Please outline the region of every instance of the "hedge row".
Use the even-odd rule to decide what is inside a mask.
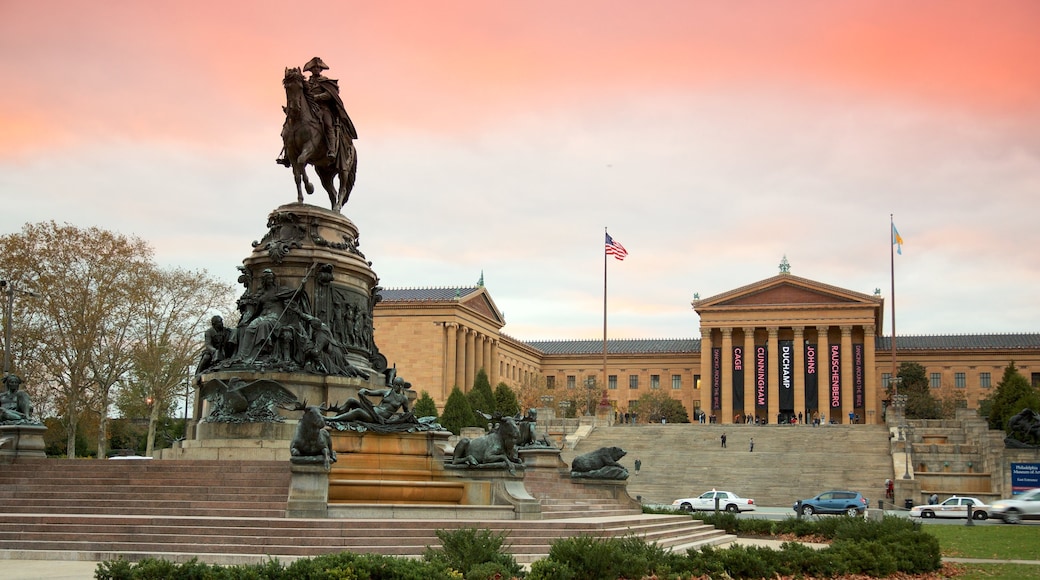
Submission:
[[[920,530],[920,525],[902,518],[885,518],[881,521],[867,521],[861,518],[792,519],[776,522],[736,518],[729,514],[703,518],[732,533],[752,534],[768,527],[769,533],[828,538],[832,544],[820,551],[795,542],[784,543],[779,550],[735,545],[724,548],[707,547],[679,554],[635,537],[603,538],[580,536],[554,541],[547,558],[535,562],[527,575],[505,548],[505,537],[486,530],[465,529],[437,532],[442,548],[427,548],[421,560],[345,552],[298,560],[286,565],[274,560],[261,564],[223,567],[201,563],[196,560],[181,564],[152,559],[131,563],[119,560],[100,563],[94,576],[99,580],[248,580],[442,580],[479,580],[523,578],[530,580],[578,580],[633,579],[655,576],[660,579],[683,579],[709,577],[749,578],[808,577],[822,578],[855,574],[883,577],[897,573],[918,574],[936,571],[941,567],[938,539]]]

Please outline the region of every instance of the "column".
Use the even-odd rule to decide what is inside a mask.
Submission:
[[[848,418],[848,413],[854,412],[853,373],[852,326],[841,326],[841,375],[842,419],[842,423],[853,423]]]
[[[818,338],[818,355],[817,362],[819,387],[818,388],[818,398],[819,412],[822,418],[828,422],[832,421],[830,405],[830,352],[829,327],[825,326],[817,326]]]
[[[460,325],[456,327],[456,373],[454,386],[457,386],[464,394],[468,389],[465,383],[466,364],[466,338],[467,332],[465,328]]]
[[[874,326],[865,326],[864,331],[864,367],[865,395],[865,422],[871,424],[879,423],[881,419],[878,407],[878,386],[876,382],[875,353],[876,343]]]
[[[733,423],[733,412],[732,381],[732,328],[725,327],[720,329],[722,334],[721,369],[721,387],[722,391],[721,395],[722,409],[719,413],[719,423]]]
[[[465,381],[463,391],[468,392],[472,389],[475,378],[475,373],[477,361],[476,352],[476,331],[467,328],[465,331],[466,336],[465,341]]]
[[[754,357],[754,343],[755,327],[744,327],[744,391],[745,413],[755,416],[756,414],[755,402]]]
[[[451,390],[456,383],[457,355],[457,331],[458,325],[454,323],[445,323],[444,327],[446,347],[445,364],[445,374],[442,386],[442,393],[440,399],[442,403],[446,402]]]
[[[499,365],[500,365],[498,352],[499,348],[499,339],[491,340],[490,357],[490,363],[491,367],[489,370],[491,383],[493,388],[501,381],[499,369]]]
[[[700,397],[701,411],[709,415],[711,414],[711,361],[712,333],[711,329],[702,326],[700,330],[701,334],[700,373],[701,380],[699,393]],[[619,389],[624,388],[619,383]]]
[[[803,413],[803,422],[807,419],[805,416],[806,407],[805,400],[805,354],[804,327],[794,327],[793,351],[794,377],[794,410],[795,414]]]
[[[767,373],[769,389],[768,403],[767,406],[768,420],[770,424],[775,424],[777,420],[777,416],[779,412],[779,366],[778,327],[768,327],[768,341],[767,345],[768,355],[768,364]]]
[[[489,384],[490,382],[491,369],[490,368],[490,344],[489,337],[485,334],[479,334],[477,339],[479,348],[478,347],[479,359],[478,369],[483,368],[488,377]],[[491,383],[493,391],[494,385],[495,384]]]

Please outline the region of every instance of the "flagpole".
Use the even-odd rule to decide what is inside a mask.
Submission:
[[[604,261],[604,275],[603,298],[603,343],[602,347],[603,361],[603,388],[607,389],[607,253],[604,249],[603,255]],[[605,238],[607,234],[607,229],[605,226]]]
[[[896,349],[896,329],[895,306],[894,260],[896,240],[893,215],[890,213],[890,262],[891,298],[891,350],[892,370],[890,382],[893,387],[892,394],[894,395],[898,394],[899,381],[897,379],[898,370],[897,366]]]

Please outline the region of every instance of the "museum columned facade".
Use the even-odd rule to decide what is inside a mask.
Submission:
[[[480,368],[486,369],[493,386],[502,381],[513,387],[543,383],[558,401],[600,399],[604,390],[612,406],[621,414],[644,393],[659,390],[680,401],[692,416],[703,414],[722,423],[756,420],[774,423],[800,416],[806,421],[814,417],[837,423],[881,423],[885,393],[892,374],[891,338],[882,336],[884,301],[879,294],[863,294],[785,273],[691,303],[700,318],[700,339],[654,339],[608,340],[606,374],[603,362],[603,342],[599,340],[520,341],[503,333],[505,321],[484,285],[457,288],[383,289],[374,311],[375,336],[382,352],[418,390],[426,390],[441,407],[455,385],[467,392]],[[896,337],[896,361],[922,364],[938,398],[951,396],[970,409],[989,396],[1011,361],[1035,385],[1040,383],[1040,333]]]

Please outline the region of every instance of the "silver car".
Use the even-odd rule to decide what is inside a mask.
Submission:
[[[1040,519],[1040,487],[1025,492],[1009,499],[1003,499],[993,503],[989,508],[989,516],[1001,519],[1005,523],[1015,524],[1019,523],[1024,519]]]

